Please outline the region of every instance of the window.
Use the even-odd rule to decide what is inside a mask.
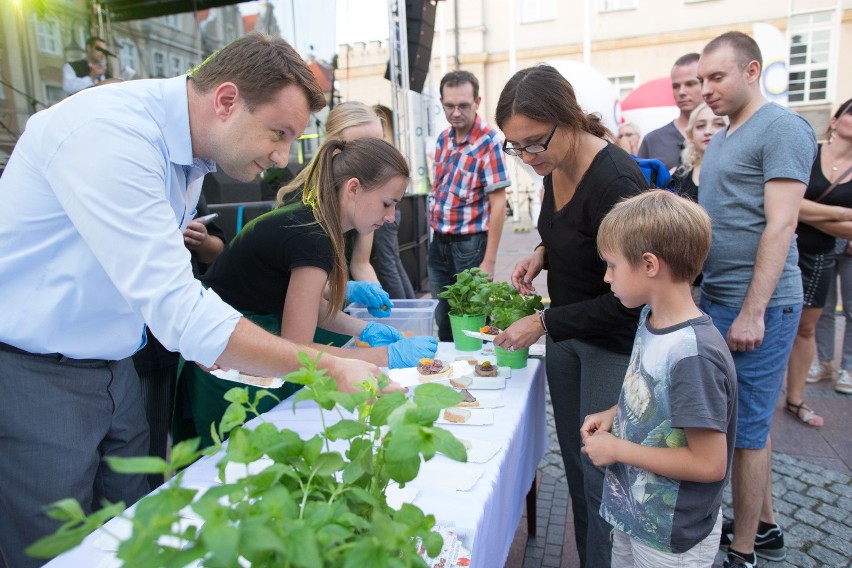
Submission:
[[[790,51],[788,96],[791,103],[801,103],[827,100],[831,50],[832,30],[832,12],[815,12],[790,17]]]
[[[119,50],[119,60],[122,69],[128,67],[134,70],[138,70],[136,46],[131,41],[125,40],[118,40]]]
[[[37,45],[40,52],[50,54],[61,56],[63,55],[59,26],[58,22],[54,19],[43,20],[41,19],[35,19],[35,25]]]
[[[162,17],[163,24],[172,28],[179,28],[180,26],[179,16],[175,14],[167,15]]]
[[[621,100],[636,87],[636,74],[630,74],[628,75],[616,75],[607,77],[617,92],[617,98]]]
[[[608,12],[624,10],[629,10],[638,8],[639,0],[597,0],[597,12]]]
[[[50,106],[64,99],[66,94],[61,86],[46,84],[44,86],[44,95],[45,103]]]
[[[153,62],[152,77],[157,78],[165,78],[165,55],[161,52],[154,52],[153,57]]]
[[[171,72],[172,76],[177,76],[182,74],[187,71],[182,64],[181,58],[176,56],[171,56]]]
[[[556,19],[556,4],[555,0],[520,0],[519,4],[520,16],[520,24],[547,21],[551,21]]]

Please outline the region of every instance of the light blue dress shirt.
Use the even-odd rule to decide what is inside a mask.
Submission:
[[[60,353],[70,358],[125,359],[145,344],[144,326],[146,322],[163,345],[207,366],[211,365],[223,351],[241,315],[193,278],[182,232],[195,213],[203,174],[215,168],[214,163],[193,159],[190,135],[186,75],[172,79],[135,81],[87,89],[31,117],[0,179],[0,320],[0,341],[33,353]]]

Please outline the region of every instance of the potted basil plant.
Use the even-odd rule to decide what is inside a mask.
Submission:
[[[543,308],[542,297],[537,294],[524,296],[511,285],[505,282],[500,282],[492,284],[492,304],[490,309],[491,325],[504,330],[520,319],[533,315]],[[522,368],[526,367],[529,352],[529,348],[520,349],[510,352],[495,345],[495,353],[498,366],[507,366],[511,368]]]
[[[450,308],[449,315],[455,348],[460,351],[478,351],[482,346],[482,340],[464,335],[465,330],[478,332],[485,322],[490,310],[491,288],[491,282],[487,273],[478,268],[470,268],[456,274],[456,282],[445,287],[444,291],[437,296],[447,300]]]

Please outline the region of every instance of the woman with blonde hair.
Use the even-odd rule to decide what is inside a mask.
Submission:
[[[351,279],[347,285],[346,300],[365,304],[372,316],[381,318],[390,317],[393,305],[391,298],[414,298],[414,292],[399,258],[397,231],[399,216],[398,209],[394,220],[385,224],[373,234],[355,236],[347,250]],[[373,107],[357,101],[347,101],[336,105],[329,113],[325,126],[326,140],[353,140],[364,137],[384,138],[383,120]],[[278,190],[276,208],[296,198],[302,193],[310,163],[291,181]],[[375,258],[378,269],[371,264],[371,253],[376,245]]]
[[[619,125],[616,144],[630,154],[636,157],[641,141],[641,132],[637,125],[631,122],[626,122]]]
[[[344,234],[348,231],[369,234],[391,218],[409,182],[409,170],[405,159],[393,146],[381,139],[365,137],[357,140],[329,140],[322,145],[307,171],[301,201],[277,208],[253,220],[236,236],[201,280],[227,302],[258,324],[300,345],[306,345],[333,355],[364,360],[392,368],[415,366],[420,358],[434,356],[438,342],[432,337],[402,338],[398,331],[387,325],[355,319],[341,311],[347,282]],[[187,433],[185,437],[201,436],[203,445],[211,445],[210,426],[219,423],[228,405],[222,396],[234,384],[215,378],[194,364],[187,364],[182,377],[190,398],[195,431]],[[328,331],[354,336],[373,347],[357,349],[345,349],[318,344],[313,339],[318,322]],[[288,397],[295,389],[288,383],[275,394],[280,398]],[[268,398],[261,401],[263,412],[276,403]],[[328,300],[323,296],[328,284]]]
[[[701,165],[704,153],[711,139],[715,133],[727,126],[728,122],[727,117],[716,116],[706,103],[702,103],[690,113],[685,134],[685,146],[681,155],[681,165],[677,167],[673,173],[672,187],[680,194],[697,202]]]

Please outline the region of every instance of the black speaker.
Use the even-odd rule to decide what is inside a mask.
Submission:
[[[406,30],[408,42],[408,55],[409,89],[421,94],[429,71],[436,13],[436,0],[407,0],[405,4],[406,8]],[[390,79],[390,61],[384,78]]]

